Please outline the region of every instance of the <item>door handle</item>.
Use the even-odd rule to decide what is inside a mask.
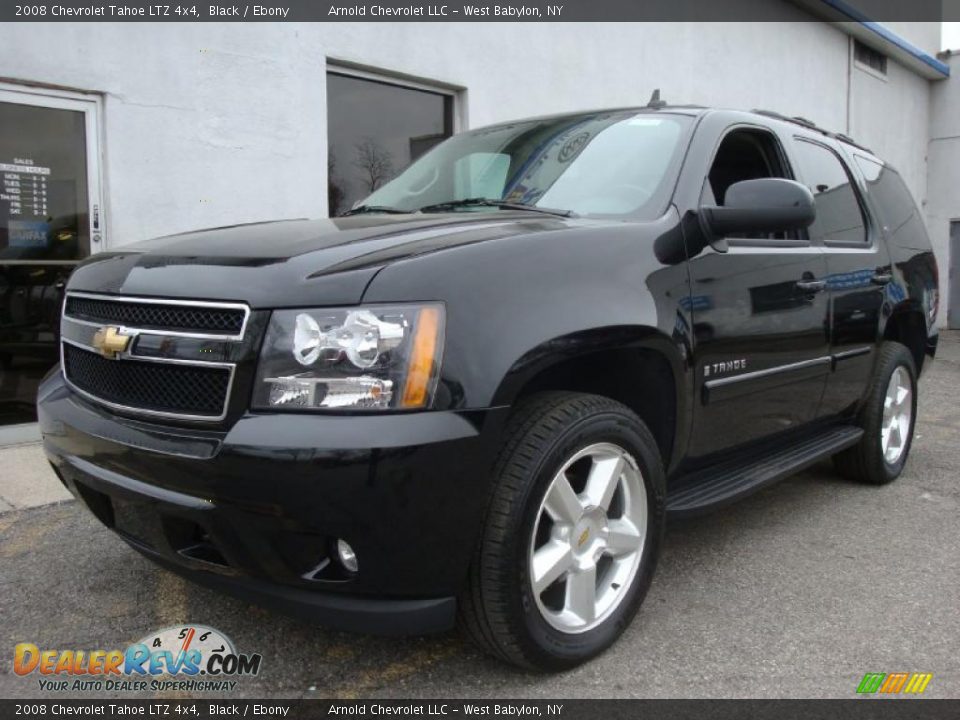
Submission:
[[[795,284],[798,289],[810,293],[816,293],[825,289],[827,284],[826,280],[798,280]]]
[[[877,273],[871,277],[870,282],[876,285],[886,285],[892,281],[892,274],[888,273]]]

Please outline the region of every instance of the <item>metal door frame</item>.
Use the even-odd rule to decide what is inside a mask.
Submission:
[[[0,82],[0,101],[39,107],[84,112],[86,144],[89,231],[91,255],[108,248],[109,238],[106,221],[109,215],[105,206],[105,186],[103,172],[102,118],[103,114],[102,99],[101,95],[80,93],[75,91]],[[99,235],[100,241],[94,240]]]
[[[106,195],[103,169],[104,163],[103,146],[103,104],[101,95],[51,87],[24,85],[0,81],[0,102],[19,104],[43,108],[60,109],[83,112],[85,120],[85,127],[89,233],[91,254],[105,250],[109,243],[108,220],[109,215],[105,202]],[[25,423],[0,427],[0,447],[35,441],[40,439],[38,423]],[[5,264],[38,264],[39,261],[9,261]],[[70,261],[53,261],[39,264],[70,264]]]

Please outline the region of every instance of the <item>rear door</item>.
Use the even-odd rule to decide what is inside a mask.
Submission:
[[[691,307],[694,322],[695,404],[689,455],[694,458],[755,441],[802,425],[814,418],[829,370],[828,339],[828,295],[825,291],[827,268],[822,249],[797,233],[763,237],[728,237],[729,251],[720,253],[709,246],[690,259]],[[744,121],[713,130],[713,149],[706,154],[710,161],[700,170],[704,182],[700,203],[722,205],[727,188],[738,181],[762,177],[793,177],[794,173],[783,145],[790,138],[771,128]],[[697,134],[711,133],[709,117],[702,124]],[[697,157],[698,149],[693,146],[691,155]]]
[[[798,177],[815,196],[817,217],[808,230],[810,240],[823,246],[828,270],[827,281],[831,306],[830,347],[834,369],[829,378],[818,415],[827,416],[851,412],[861,397],[872,370],[885,294],[885,284],[890,278],[890,260],[882,239],[882,229],[869,220],[862,191],[858,186],[855,174],[837,149],[825,138],[799,135],[793,138],[791,149],[796,161]]]

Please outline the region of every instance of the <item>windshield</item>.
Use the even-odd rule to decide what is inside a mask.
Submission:
[[[631,111],[617,111],[513,123],[471,131],[449,138],[407,168],[404,172],[360,202],[358,206],[409,211],[479,198],[567,211],[584,216],[653,218],[664,210],[684,145],[681,140],[691,121],[687,116]],[[467,204],[455,207],[464,211],[497,211],[489,205]]]

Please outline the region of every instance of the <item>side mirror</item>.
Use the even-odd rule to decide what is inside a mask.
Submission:
[[[732,234],[764,234],[789,231],[808,227],[814,221],[816,213],[813,195],[807,187],[796,181],[778,178],[761,178],[734,183],[727,189],[724,206],[704,206],[700,208],[701,221],[710,236],[720,239]]]

